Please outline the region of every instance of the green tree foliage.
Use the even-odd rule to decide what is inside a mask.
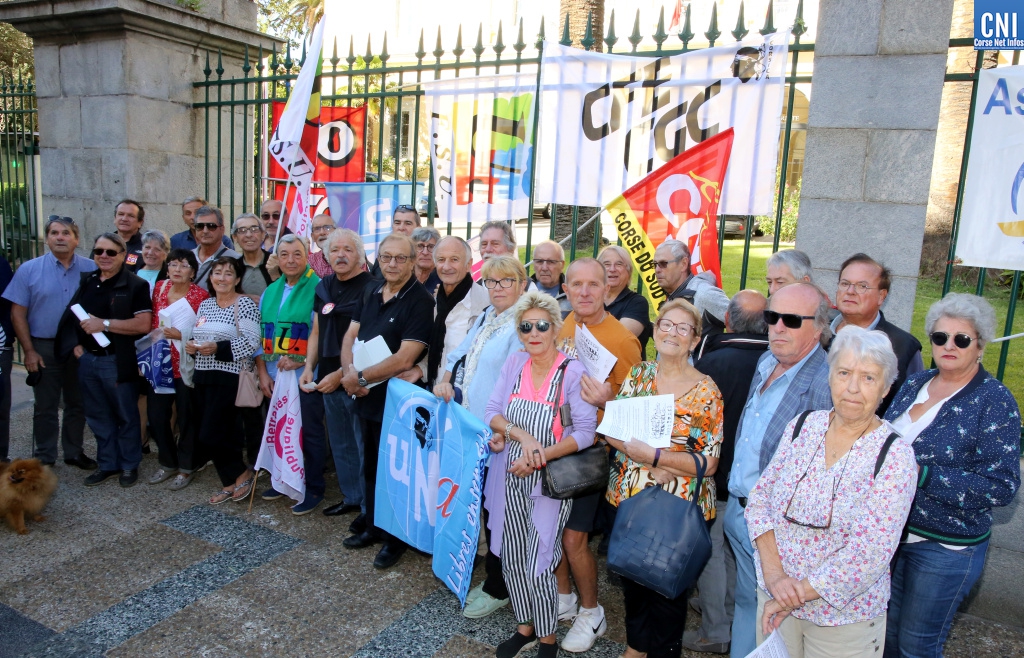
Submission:
[[[0,73],[3,77],[17,79],[19,74],[25,78],[31,77],[33,69],[33,59],[32,42],[27,35],[17,30],[11,25],[7,23],[0,23]]]
[[[257,0],[258,8],[258,26],[260,30],[289,40],[293,42],[299,42],[316,24],[323,15],[324,7],[324,0]]]

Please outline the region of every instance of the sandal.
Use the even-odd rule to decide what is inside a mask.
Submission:
[[[250,477],[234,487],[233,494],[230,498],[236,502],[241,502],[248,497],[251,492],[254,482],[256,476],[250,476]]]
[[[222,489],[209,499],[209,503],[212,505],[218,505],[226,502],[232,498],[233,490],[226,489]]]

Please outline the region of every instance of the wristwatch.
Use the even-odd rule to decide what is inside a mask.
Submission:
[[[103,320],[103,325],[106,330],[110,329],[111,324],[109,319],[105,319],[107,320]]]
[[[363,377],[363,371],[358,371],[357,375],[358,381],[359,386],[363,387],[367,387],[369,382]]]

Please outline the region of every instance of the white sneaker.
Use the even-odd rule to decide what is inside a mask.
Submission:
[[[576,617],[578,610],[578,598],[575,592],[571,592],[567,595],[558,594],[558,621],[570,621]]]
[[[576,653],[586,652],[592,648],[597,638],[603,635],[606,631],[607,626],[603,608],[599,605],[595,610],[581,608],[570,630],[565,637],[561,644],[561,648],[567,652]]]

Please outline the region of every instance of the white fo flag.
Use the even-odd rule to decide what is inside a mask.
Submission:
[[[738,43],[660,58],[602,54],[566,47],[553,42],[544,42],[541,74],[539,156],[536,180],[538,202],[600,207],[607,204],[643,178],[695,144],[733,127],[735,137],[718,213],[738,215],[770,214],[773,208],[789,31],[745,39]]]
[[[306,59],[292,87],[277,127],[269,141],[268,150],[289,175],[286,189],[294,188],[294,200],[288,212],[288,228],[298,235],[308,237],[311,219],[309,193],[315,170],[315,165],[300,145],[308,122],[313,129],[311,134],[314,141],[318,130],[320,113],[320,75],[322,68],[322,42],[324,27],[323,17],[314,30],[308,46]]]
[[[305,495],[304,461],[302,450],[302,422],[299,397],[298,375],[296,370],[279,370],[270,404],[263,440],[256,463],[256,470],[263,469],[270,472],[273,488],[301,504]]]

